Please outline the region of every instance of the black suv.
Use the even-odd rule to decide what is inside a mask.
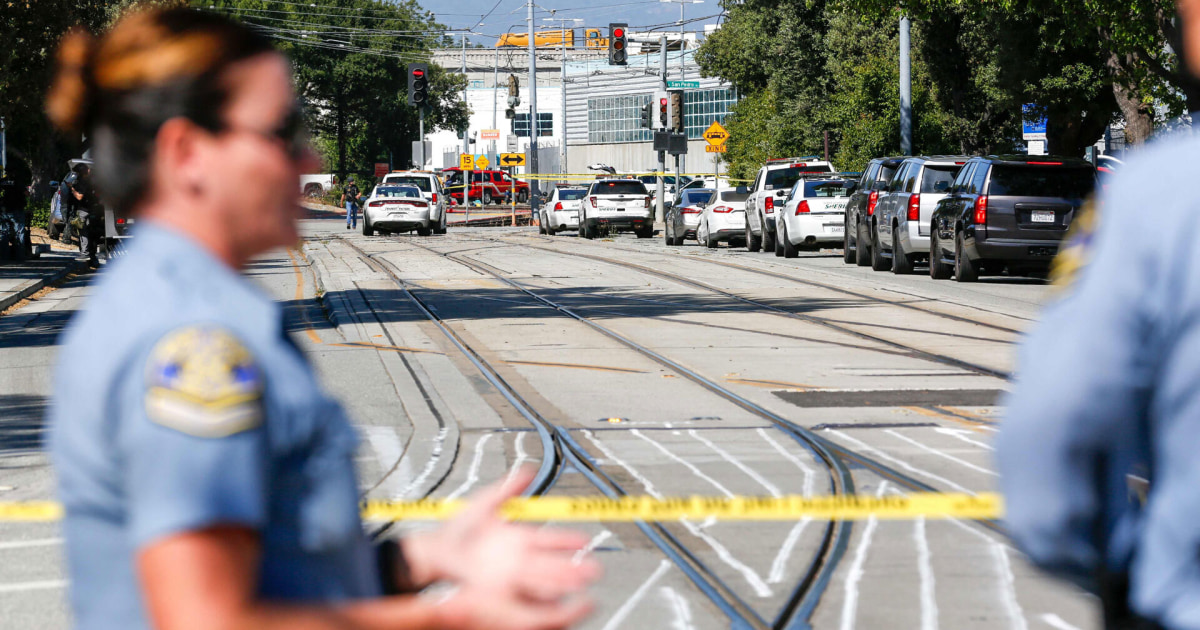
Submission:
[[[875,158],[869,162],[848,200],[845,213],[844,240],[844,263],[866,266],[871,264],[871,222],[879,195],[886,186],[905,157],[895,157]],[[856,245],[861,242],[866,246],[861,248]]]
[[[948,196],[938,202],[932,217],[930,251],[930,275],[936,279],[948,279],[952,273],[960,283],[974,281],[980,273],[998,273],[1007,267],[1010,275],[1047,270],[1076,212],[1096,185],[1096,171],[1092,163],[1076,158],[1018,155],[977,157],[967,161],[952,184]]]

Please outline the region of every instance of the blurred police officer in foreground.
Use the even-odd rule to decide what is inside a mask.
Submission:
[[[1200,137],[1193,135],[1149,145],[1114,176],[1091,215],[1078,219],[1059,259],[1059,284],[1032,335],[1023,343],[1016,383],[998,441],[998,457],[1007,506],[1007,526],[1016,541],[1036,563],[1101,595],[1109,628],[1200,628],[1200,247],[1196,247],[1200,200],[1196,193]],[[1200,0],[1179,1],[1188,67],[1200,70]],[[1130,497],[1128,473],[1147,475],[1151,488],[1144,506]]]
[[[352,465],[357,439],[340,405],[323,393],[303,355],[285,333],[281,308],[238,272],[257,254],[297,242],[298,175],[317,164],[303,141],[288,62],[261,36],[210,12],[164,8],[126,16],[99,40],[74,32],[61,45],[58,73],[46,107],[62,130],[93,138],[94,181],[107,204],[138,217],[138,239],[95,286],[87,305],[65,334],[51,416],[51,451],[66,512],[64,525],[72,607],[77,627],[89,629],[198,628],[562,628],[583,617],[590,604],[579,594],[598,572],[594,560],[572,561],[588,540],[575,533],[513,525],[498,518],[498,506],[528,485],[530,474],[483,492],[463,513],[435,531],[376,546],[365,535],[358,511],[359,488]],[[436,580],[457,588],[441,599],[410,594]]]

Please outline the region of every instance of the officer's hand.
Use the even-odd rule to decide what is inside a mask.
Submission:
[[[499,509],[505,501],[520,494],[534,478],[531,470],[517,472],[509,482],[496,484],[478,493],[462,512],[436,531],[416,535],[406,541],[405,550],[414,582],[420,584],[441,580],[450,581],[471,592],[488,592],[519,602],[551,602],[579,593],[600,576],[600,565],[592,559],[578,554],[589,542],[588,537],[578,532],[510,523],[500,518]]]
[[[580,621],[591,612],[592,604],[579,598],[564,601],[542,602],[512,597],[511,594],[487,589],[461,588],[439,604],[441,624],[453,630],[558,630],[567,628]]]

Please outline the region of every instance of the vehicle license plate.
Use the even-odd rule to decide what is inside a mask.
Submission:
[[[1055,223],[1055,213],[1052,211],[1032,211],[1031,216],[1032,223]]]
[[[825,231],[831,233],[842,233],[844,229],[844,225],[840,223],[836,223],[832,224],[824,224]]]

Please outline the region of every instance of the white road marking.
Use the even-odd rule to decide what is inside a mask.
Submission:
[[[526,432],[518,432],[514,440],[515,459],[507,478],[510,479],[520,470],[523,465],[529,458],[527,453],[524,448],[523,442]]]
[[[576,552],[571,561],[577,565],[581,563],[584,557],[590,553],[607,539],[612,536],[612,532],[606,529],[604,529],[590,540],[588,544],[582,549]]]
[[[44,581],[36,581],[4,584],[0,584],[0,593],[8,593],[66,588],[67,584],[67,580],[46,580]]]
[[[1015,586],[1015,577],[1012,570],[1006,547],[997,543],[991,543],[991,551],[996,561],[996,569],[1001,585],[1000,600],[1010,619],[1010,627],[1014,630],[1029,630],[1017,597]]]
[[[859,594],[858,585],[864,574],[864,567],[868,550],[871,544],[873,534],[879,522],[875,516],[870,516],[864,529],[855,552],[855,556],[851,566],[846,575],[844,587],[845,592],[840,626],[841,630],[853,630],[855,626]],[[882,481],[876,492],[876,497],[881,497],[888,487],[888,481]]]
[[[649,590],[671,567],[671,562],[664,558],[657,568],[642,585],[638,587],[635,591],[610,618],[607,623],[603,626],[603,630],[614,630],[621,627],[625,620]]]
[[[967,436],[974,435],[974,432],[963,429],[955,429],[938,427],[933,430],[938,433],[951,436],[961,441],[963,441],[989,451],[994,451],[994,448],[989,444],[972,439]]]
[[[694,438],[707,446],[728,462],[756,481],[774,497],[783,497],[782,492],[773,484],[760,474],[738,459],[706,438],[701,436],[696,430],[692,429],[687,432]]]
[[[685,460],[672,452],[654,440],[646,436],[637,429],[632,429],[629,433],[647,442],[669,458],[689,469],[695,475],[700,478],[705,480],[720,492],[732,499],[735,495],[731,491],[714,479],[701,471],[693,464]]]
[[[702,540],[709,545],[722,561],[741,574],[760,597],[771,597],[772,591],[755,571],[735,558],[730,551],[714,538],[703,531],[703,527],[684,519],[680,519],[681,524],[693,535]],[[641,484],[649,495],[659,499],[664,498],[648,479],[606,447],[589,430],[582,433],[601,451],[608,460],[624,469]]]
[[[39,539],[23,541],[9,542],[0,542],[0,550],[4,550],[48,546],[58,545],[63,542],[63,538],[49,538],[47,539]]]
[[[1057,630],[1081,630],[1078,628],[1068,623],[1056,614],[1050,613],[1045,613],[1039,616],[1039,619],[1046,624]]]
[[[931,553],[926,535],[926,522],[924,517],[918,517],[914,522],[914,539],[916,543],[920,589],[921,630],[938,630],[938,610],[936,601],[935,578],[931,560]]]
[[[929,478],[966,494],[974,494],[976,493],[945,478],[913,466],[904,461],[891,456],[886,453],[848,435],[841,431],[834,430],[829,432],[851,443],[859,450],[864,451],[878,459],[882,459],[892,463],[908,471]]]
[[[479,480],[479,473],[484,453],[484,447],[494,434],[492,433],[487,433],[478,438],[474,448],[473,458],[468,471],[467,479],[446,498],[450,500],[458,499],[469,491]]]
[[[674,617],[671,626],[672,630],[693,630],[691,610],[687,600],[671,587],[664,586],[659,589],[661,593],[674,613]]]
[[[412,498],[411,494],[419,488],[433,472],[444,451],[444,444],[448,431],[447,429],[443,428],[439,430],[434,439],[434,446],[430,457],[420,474],[414,479],[408,483],[398,496],[400,498]]]
[[[768,577],[768,584],[778,584],[784,580],[787,564],[804,530],[813,519],[804,516],[790,531],[784,542],[773,561]],[[804,496],[812,496],[814,480],[814,471],[802,460],[789,451],[781,444],[769,435],[766,429],[760,428],[756,432],[782,456],[790,461],[802,471],[804,477],[803,490]]]
[[[922,443],[903,435],[896,431],[888,428],[885,433],[889,434],[918,448],[929,453],[959,464],[963,466],[981,473],[994,476],[998,476],[997,472],[976,465],[937,449],[928,446]]]

